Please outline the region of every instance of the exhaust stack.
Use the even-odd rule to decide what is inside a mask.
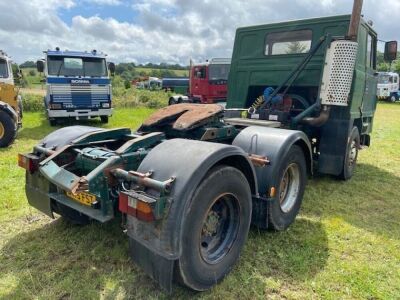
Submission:
[[[361,17],[362,6],[363,4],[363,0],[354,0],[352,13],[348,32],[347,37],[349,39],[355,41],[357,40],[358,30]]]

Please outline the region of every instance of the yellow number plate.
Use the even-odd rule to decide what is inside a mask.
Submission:
[[[85,205],[86,205],[90,206],[92,203],[96,201],[96,196],[92,194],[84,192],[74,194],[70,192],[66,192],[67,196]]]

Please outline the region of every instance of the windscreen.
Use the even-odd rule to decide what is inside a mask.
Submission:
[[[0,59],[0,78],[8,78],[9,74],[8,76],[8,70],[7,61],[3,59]]]
[[[104,58],[74,57],[52,56],[48,56],[48,74],[56,76],[77,76],[100,77],[104,77],[108,75],[107,70],[106,63]]]
[[[388,84],[393,82],[392,76],[383,74],[382,74],[380,75],[379,75],[378,79],[378,83],[381,84]]]
[[[212,81],[218,81],[222,80],[227,81],[228,79],[229,72],[230,68],[230,64],[210,64],[209,67],[209,80]]]

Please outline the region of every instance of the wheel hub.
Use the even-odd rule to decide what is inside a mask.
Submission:
[[[349,158],[348,163],[349,161],[349,166],[352,167],[355,163],[357,156],[357,146],[355,141],[352,141],[351,146],[349,153]]]
[[[201,257],[206,263],[215,264],[222,260],[229,251],[236,238],[239,227],[240,221],[239,213],[240,209],[237,198],[231,194],[223,194],[216,198],[211,206],[206,213],[199,239],[199,248]]]
[[[220,221],[220,218],[218,214],[214,211],[210,211],[208,215],[205,223],[202,230],[203,234],[211,236],[215,234],[217,231],[218,226]]]
[[[280,183],[279,196],[279,201],[281,209],[284,213],[288,213],[293,207],[296,202],[300,188],[300,170],[298,164],[293,163],[288,166],[284,172]]]

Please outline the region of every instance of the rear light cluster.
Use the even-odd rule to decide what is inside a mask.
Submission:
[[[153,213],[152,208],[150,204],[135,198],[130,195],[126,192],[119,192],[119,210],[123,213],[133,216],[140,220],[148,222],[155,220]]]
[[[32,154],[18,154],[18,166],[22,168],[23,168],[31,173],[33,173],[38,170],[39,162],[39,157],[36,156]]]

